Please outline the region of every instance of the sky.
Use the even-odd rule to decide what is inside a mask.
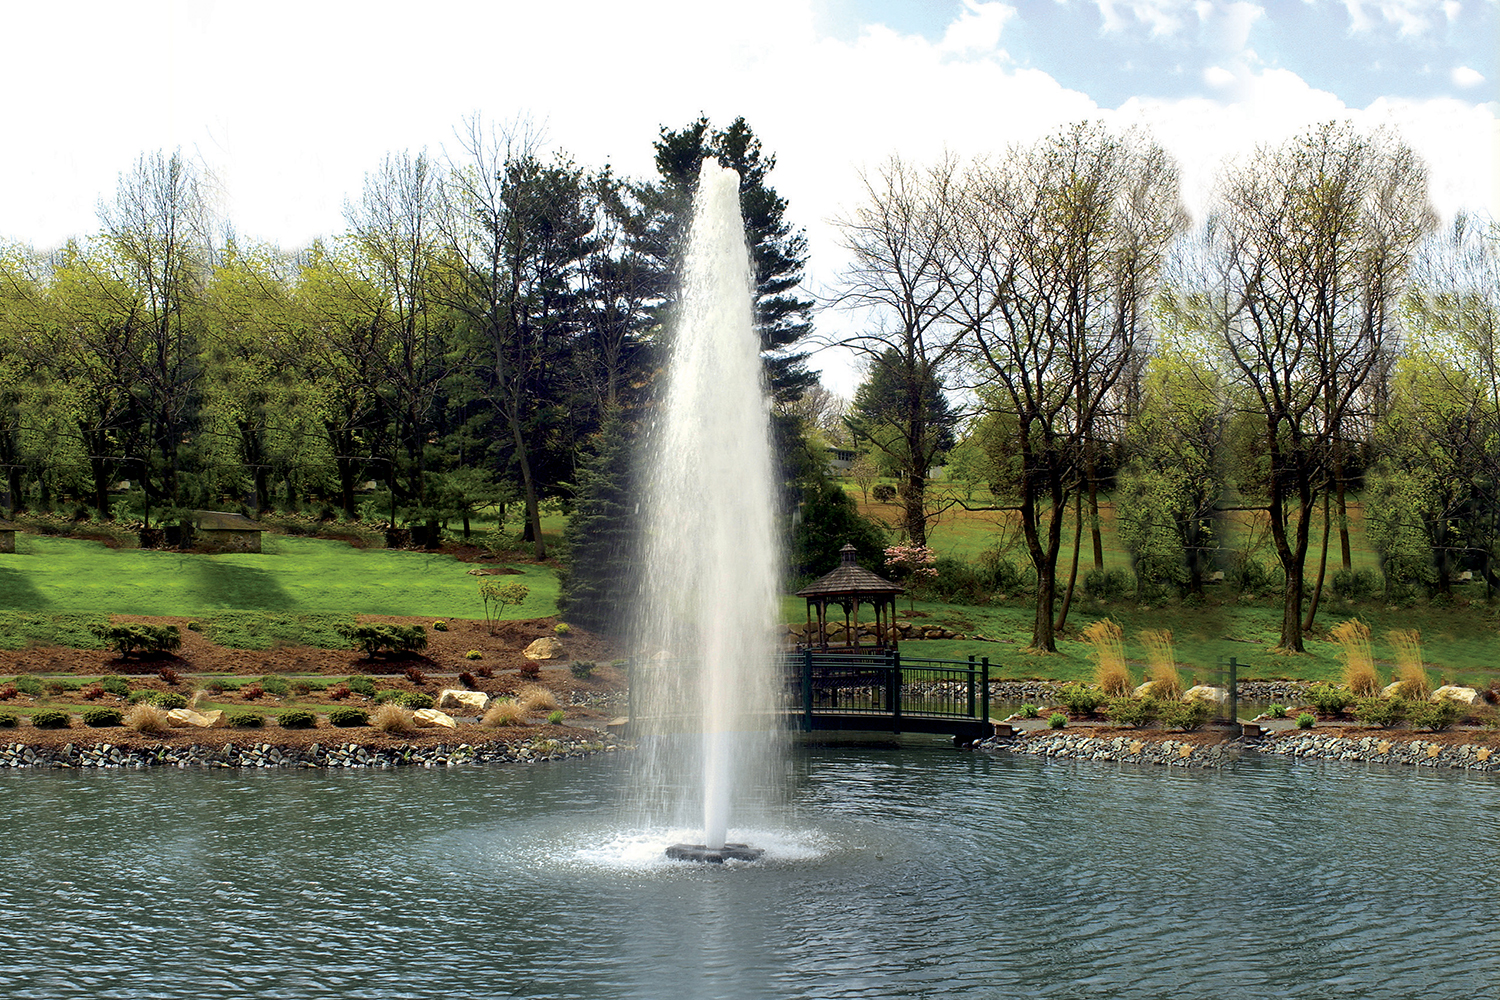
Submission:
[[[1460,211],[1500,213],[1500,0],[1023,0],[759,0],[734,4],[701,0],[431,0],[421,5],[370,0],[143,0],[57,4],[0,0],[5,46],[0,85],[9,96],[0,171],[0,238],[48,248],[98,229],[97,206],[142,152],[180,148],[209,168],[220,211],[242,237],[294,249],[343,230],[345,205],[388,151],[458,152],[454,127],[474,113],[498,124],[526,122],[582,165],[642,178],[652,173],[652,142],[662,126],[681,127],[704,113],[721,125],[742,114],[778,161],[771,181],[810,240],[809,291],[832,292],[845,261],[833,220],[856,207],[861,177],[894,153],[921,164],[943,154],[994,155],[1082,119],[1148,127],[1180,163],[1187,207],[1202,219],[1223,165],[1327,120],[1394,127],[1429,164],[1432,203],[1446,219]],[[849,396],[860,376],[846,357],[827,351],[814,359],[830,388]],[[821,328],[834,331],[851,319],[825,313]]]

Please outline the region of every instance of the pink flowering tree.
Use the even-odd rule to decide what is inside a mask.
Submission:
[[[910,608],[914,610],[914,592],[937,575],[935,552],[930,547],[911,545],[896,545],[884,549],[886,569],[899,581],[904,582],[907,588]]]

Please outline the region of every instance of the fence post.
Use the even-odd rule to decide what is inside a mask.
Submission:
[[[804,731],[811,732],[813,728],[812,650],[809,645],[804,651],[801,675],[804,715]]]
[[[1231,724],[1238,724],[1237,695],[1237,673],[1238,665],[1236,657],[1230,657],[1229,662],[1228,692],[1229,720]]]
[[[893,732],[900,733],[901,713],[901,698],[902,676],[900,657],[900,653],[893,653],[889,684],[889,699],[891,704],[893,717]]]
[[[990,689],[988,673],[989,661],[987,656],[981,659],[982,674],[981,678],[982,686],[982,712],[981,721],[988,723],[990,718]]]

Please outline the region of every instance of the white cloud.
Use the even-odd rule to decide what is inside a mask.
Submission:
[[[1203,72],[1203,80],[1209,85],[1216,88],[1224,88],[1233,84],[1236,79],[1235,74],[1225,68],[1215,65],[1206,68]]]
[[[1361,0],[1345,0],[1345,7],[1349,15],[1351,32],[1361,34],[1377,30],[1377,15],[1381,25],[1395,26],[1400,36],[1407,38],[1419,37],[1440,27],[1439,19],[1450,22],[1457,16],[1459,5],[1431,0],[1378,0],[1370,4]]]
[[[1474,87],[1484,82],[1485,78],[1481,73],[1467,66],[1457,66],[1450,73],[1450,78],[1455,86],[1466,89]]]
[[[944,51],[957,53],[993,50],[998,44],[1005,24],[1017,14],[1015,7],[999,2],[982,3],[971,0],[965,0],[963,13],[947,27],[941,46]]]
[[[1108,33],[1123,32],[1132,21],[1148,27],[1152,37],[1169,37],[1179,34],[1188,25],[1190,17],[1202,20],[1209,5],[1190,0],[1095,0],[1100,12],[1104,31]]]

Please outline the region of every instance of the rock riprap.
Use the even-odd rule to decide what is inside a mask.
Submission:
[[[209,767],[267,768],[316,767],[442,767],[455,765],[516,762],[535,763],[590,756],[618,751],[619,745],[612,740],[558,739],[537,738],[529,741],[421,746],[370,747],[355,743],[290,747],[260,742],[212,747],[193,745],[184,747],[154,746],[131,748],[104,743],[93,745],[67,744],[61,747],[34,747],[23,744],[0,745],[0,767],[82,768]]]

